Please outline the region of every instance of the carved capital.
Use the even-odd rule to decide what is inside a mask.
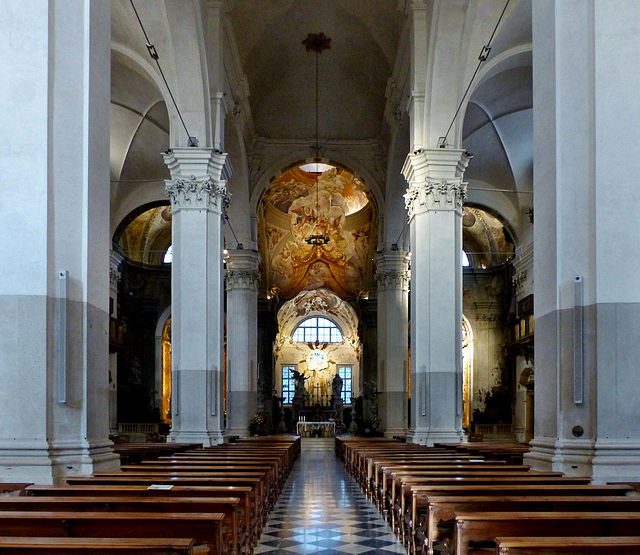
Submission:
[[[171,203],[173,214],[184,208],[207,209],[219,211],[223,211],[229,203],[230,195],[227,191],[224,183],[215,183],[213,179],[209,177],[202,179],[192,176],[188,179],[179,178],[166,182],[166,191]]]
[[[455,210],[462,214],[462,204],[466,195],[466,183],[463,183],[461,178],[457,178],[452,180],[444,179],[438,181],[426,180],[422,183],[412,183],[407,190],[404,196],[405,200],[405,207],[408,211],[409,217],[411,217],[415,214],[432,210]]]
[[[378,290],[380,291],[389,290],[397,290],[402,289],[402,291],[409,291],[410,274],[408,270],[403,271],[399,270],[384,270],[382,271],[377,271],[375,277]]]
[[[248,289],[257,290],[260,280],[260,275],[257,270],[243,269],[227,269],[225,277],[226,290],[243,289]]]

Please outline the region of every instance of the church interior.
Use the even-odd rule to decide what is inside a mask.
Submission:
[[[640,491],[640,390],[636,370],[640,354],[639,218],[640,197],[625,148],[640,144],[640,6],[636,0],[102,0],[2,1],[1,68],[0,230],[5,262],[0,277],[0,476],[4,495],[67,495],[60,485],[97,495],[116,495],[116,484],[144,460],[141,444],[159,460],[127,491],[210,488],[234,487],[238,508],[221,508],[219,536],[205,541],[212,553],[281,553],[284,538],[305,553],[464,553],[474,534],[441,541],[417,520],[432,510],[464,535],[453,515],[467,510],[439,496],[433,507],[384,464],[454,465],[460,481],[478,479],[474,496],[484,487],[515,497],[530,487],[540,495],[620,495],[628,500],[531,500],[530,511],[630,511],[627,524],[600,531],[596,516],[578,529],[576,513],[563,513],[558,530],[575,525],[572,545],[503,546],[486,520],[482,532],[504,553],[602,553],[611,546],[577,537],[618,534],[619,553],[638,553],[640,514],[632,495]],[[332,528],[335,538],[300,539],[296,530],[328,523],[310,516],[328,506],[344,520]],[[380,528],[378,540],[360,533],[365,512]],[[512,497],[487,511],[524,510]],[[515,524],[501,521],[501,535],[523,536]],[[157,547],[190,554],[194,544]],[[524,468],[537,477],[522,489]]]

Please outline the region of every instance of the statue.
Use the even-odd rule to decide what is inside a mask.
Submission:
[[[294,398],[297,398],[303,400],[306,392],[305,387],[305,381],[309,378],[304,376],[300,371],[294,370],[293,375],[295,382],[295,393]]]
[[[336,373],[333,379],[332,384],[332,391],[333,399],[334,403],[335,403],[341,400],[341,395],[343,383],[343,380],[339,373]]]

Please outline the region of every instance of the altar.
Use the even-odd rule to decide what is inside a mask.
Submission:
[[[303,437],[335,437],[335,421],[298,421],[296,425],[296,435]]]

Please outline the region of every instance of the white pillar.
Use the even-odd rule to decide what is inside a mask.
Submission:
[[[249,423],[257,409],[257,301],[259,278],[258,268],[259,258],[258,253],[250,250],[232,250],[228,253],[226,276],[227,306],[227,435],[247,436]]]
[[[172,271],[172,419],[171,441],[179,442],[199,442],[207,446],[222,442],[224,437],[223,392],[222,384],[224,331],[223,324],[223,297],[222,212],[228,200],[226,181],[230,173],[226,155],[209,148],[174,148],[163,155],[172,177],[166,185],[172,208],[172,242],[173,248]]]
[[[409,255],[405,250],[379,252],[376,261],[377,303],[378,357],[378,389],[380,393],[378,398],[381,427],[386,436],[405,435],[407,431],[408,417],[408,316],[409,274],[408,269]]]
[[[451,149],[429,149],[408,156],[402,172],[409,184],[405,199],[409,214],[412,256],[411,262],[411,418],[408,439],[413,442],[431,445],[435,442],[454,442],[462,440],[462,259],[462,203],[467,187],[461,180],[471,155],[464,151]]]
[[[631,167],[635,163],[628,147],[640,142],[640,128],[631,122],[640,121],[640,74],[633,70],[640,62],[640,6],[633,0],[596,0],[573,3],[547,1],[533,2],[534,104],[534,225],[535,403],[534,437],[527,463],[539,469],[552,469],[575,475],[591,476],[597,482],[637,479],[640,474],[640,405],[638,398],[638,362],[640,358],[640,290],[638,252],[640,193]]]
[[[110,3],[100,1],[27,3],[9,0],[2,2],[3,23],[0,44],[4,53],[2,76],[4,86],[0,87],[0,129],[12,134],[0,152],[2,195],[0,203],[0,235],[5,263],[0,277],[0,481],[60,482],[68,475],[86,474],[118,465],[118,457],[113,454],[109,434],[108,376],[109,268],[109,110],[110,88]]]

